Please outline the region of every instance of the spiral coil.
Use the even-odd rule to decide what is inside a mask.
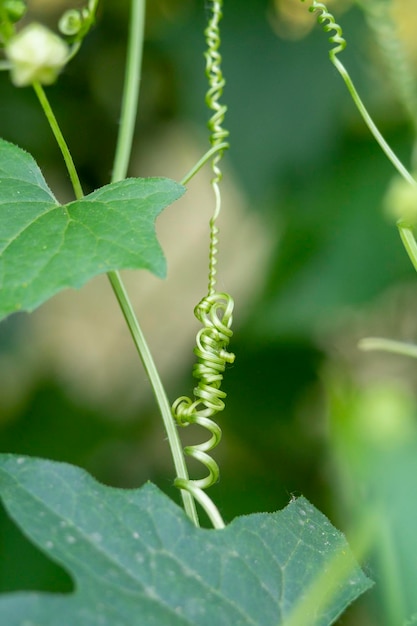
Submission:
[[[309,11],[313,13],[321,11],[321,14],[317,16],[317,20],[327,34],[333,32],[335,33],[329,37],[329,42],[337,45],[329,51],[330,60],[334,63],[336,62],[336,56],[346,48],[346,41],[343,36],[341,26],[336,21],[333,15],[328,10],[324,3],[313,0],[313,4],[309,7]],[[302,0],[303,3],[306,0]]]
[[[221,438],[221,429],[212,418],[225,407],[224,401],[226,395],[221,386],[226,365],[234,362],[235,356],[227,350],[231,338],[233,333],[231,329],[234,303],[230,294],[216,292],[216,273],[218,237],[219,230],[216,224],[221,208],[221,196],[219,184],[222,178],[222,172],[219,163],[228,144],[224,142],[229,133],[222,127],[227,107],[219,102],[226,84],[221,71],[220,38],[219,23],[222,17],[222,1],[213,0],[210,5],[210,18],[205,33],[207,48],[205,55],[206,61],[206,74],[209,86],[206,96],[206,104],[213,113],[208,122],[212,148],[223,144],[211,161],[213,176],[211,183],[215,198],[215,207],[210,223],[208,290],[207,296],[195,307],[194,314],[203,326],[196,336],[196,346],[194,350],[197,360],[193,370],[193,376],[199,381],[193,391],[193,398],[182,396],[177,399],[172,406],[172,414],[177,424],[184,427],[194,423],[209,431],[210,438],[202,443],[185,447],[183,451],[186,455],[199,461],[208,471],[207,476],[199,479],[177,478],[174,483],[178,488],[188,490],[202,505],[206,500],[203,490],[217,482],[219,475],[219,467],[209,453],[217,446]]]
[[[215,112],[208,122],[208,127],[211,132],[210,141],[213,146],[222,142],[228,137],[229,132],[222,127],[227,107],[219,102],[225,83],[221,68],[221,64],[222,58],[219,51],[221,41],[220,36],[219,23],[222,17],[221,2],[213,2],[212,14],[205,32],[207,46],[207,50],[205,54],[206,64],[206,73],[209,83],[209,88],[206,94],[206,105]],[[216,158],[220,160],[220,155]]]
[[[172,414],[179,426],[187,426],[191,424],[196,424],[208,430],[211,435],[210,439],[201,444],[184,447],[184,453],[199,461],[208,469],[209,473],[206,478],[189,481],[196,487],[200,489],[205,489],[217,482],[219,475],[219,469],[217,464],[207,453],[217,446],[221,438],[221,431],[219,427],[211,418],[224,409],[226,393],[220,389],[226,365],[234,362],[235,356],[226,350],[233,333],[231,329],[234,302],[230,295],[225,293],[215,293],[205,297],[196,307],[194,312],[197,319],[203,324],[203,328],[197,334],[194,352],[198,360],[193,369],[193,375],[199,382],[193,391],[194,399],[184,396],[179,397],[172,406]]]
[[[69,40],[73,43],[81,42],[93,25],[95,20],[95,15],[97,10],[98,0],[88,0],[88,6],[80,9],[67,9],[61,17],[58,24],[58,27],[61,33],[67,36]]]
[[[329,51],[329,56],[331,61],[338,71],[342,78],[358,110],[373,136],[389,160],[403,178],[415,188],[416,181],[405,166],[404,166],[385,139],[375,124],[360,96],[348,72],[337,56],[346,46],[346,42],[342,35],[342,29],[340,25],[336,23],[334,16],[328,11],[326,5],[320,2],[313,0],[313,4],[308,9],[312,12],[321,11],[321,15],[317,19],[319,23],[323,26],[323,30],[328,33],[333,31],[334,33],[328,40],[337,45]]]
[[[222,127],[227,109],[220,101],[225,83],[221,68],[222,59],[219,50],[221,42],[219,24],[222,17],[222,2],[218,0],[213,0],[208,25],[204,32],[208,49],[205,54],[206,64],[206,75],[209,85],[205,100],[208,107],[213,113],[208,122],[210,134],[209,140],[213,147],[224,142],[230,133]],[[219,185],[223,175],[219,165],[224,149],[215,154],[211,164],[213,173],[212,186],[215,196],[215,208],[210,224],[209,272],[208,281],[208,294],[215,293],[217,256],[218,232],[216,221],[221,209],[221,197]]]

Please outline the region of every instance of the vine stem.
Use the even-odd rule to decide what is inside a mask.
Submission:
[[[402,242],[405,249],[415,270],[417,271],[417,243],[413,232],[411,228],[398,222],[397,224]]]
[[[174,485],[180,489],[185,488],[201,506],[205,511],[212,524],[215,529],[221,529],[225,528],[225,523],[220,513],[207,493],[200,488],[195,486],[191,481],[186,481],[183,479],[177,478]]]
[[[76,198],[81,199],[84,195],[78,175],[70,152],[51,106],[44,90],[40,83],[36,81],[32,85],[47,119],[49,123],[50,127],[59,147],[65,162],[66,167],[69,175]]]
[[[125,80],[123,90],[121,119],[114,164],[112,178],[112,182],[123,180],[126,176],[132,146],[139,92],[144,30],[146,0],[132,0],[132,5],[128,43]],[[188,480],[188,473],[180,440],[167,397],[152,356],[119,273],[111,270],[107,275],[149,379],[161,413],[177,475],[181,479]],[[74,163],[67,144],[45,93],[40,83],[34,82],[33,87],[63,156],[76,198],[81,199],[84,195]],[[185,512],[197,527],[199,523],[194,498],[188,491],[181,490]]]
[[[111,181],[116,182],[126,177],[131,153],[138,105],[142,63],[146,5],[146,0],[132,0],[130,24],[128,39],[127,56],[123,90],[120,123]]]
[[[359,341],[358,346],[361,350],[368,351],[386,351],[395,354],[417,358],[417,345],[378,337],[367,337]]]
[[[188,481],[188,473],[182,447],[176,425],[172,417],[171,410],[164,388],[151,353],[126,291],[124,285],[118,272],[109,272],[107,275],[123,314],[131,335],[139,354],[151,385],[160,410],[167,435],[177,475]],[[182,497],[185,511],[195,525],[200,526],[193,496],[185,490],[181,490]]]
[[[123,180],[126,176],[131,153],[138,105],[143,51],[146,4],[146,0],[132,0],[125,78],[123,88],[121,118],[112,174],[112,182]],[[181,443],[168,400],[154,361],[126,291],[119,272],[114,271],[107,274],[112,287],[150,382],[161,413],[177,475],[188,481],[188,473]],[[181,489],[181,495],[186,513],[197,527],[199,523],[194,499],[190,493]]]
[[[417,182],[408,170],[403,164],[386,141],[377,127],[359,95],[349,74],[342,62],[336,56],[335,50],[331,50],[329,54],[331,61],[341,76],[358,110],[373,136],[387,157],[402,177],[413,187],[417,187]],[[417,243],[415,237],[411,228],[400,220],[397,224],[402,242],[407,253],[414,267],[417,272]]]
[[[330,59],[343,79],[352,98],[364,121],[374,137],[387,157],[405,180],[413,186],[417,186],[417,183],[405,166],[402,163],[386,141],[373,121],[357,91],[344,65],[335,57]]]
[[[403,178],[413,187],[417,187],[417,182],[400,160],[391,148],[380,132],[359,95],[347,71],[342,63],[335,57],[331,56],[331,60],[343,79],[354,102],[368,128],[387,157]],[[412,264],[417,272],[417,243],[414,235],[410,227],[404,224],[400,220],[397,224],[402,242]]]
[[[182,185],[186,185],[198,172],[215,154],[227,148],[229,144],[225,142],[223,142],[209,149],[200,159],[189,171],[182,179],[180,182]]]

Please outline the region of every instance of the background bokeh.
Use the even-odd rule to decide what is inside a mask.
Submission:
[[[417,573],[417,549],[413,531],[417,514],[417,442],[416,375],[413,361],[381,353],[361,353],[356,346],[360,338],[374,334],[413,342],[417,333],[415,276],[392,220],[383,212],[384,197],[394,172],[366,128],[329,60],[327,38],[303,5],[295,0],[227,0],[222,25],[222,50],[231,148],[224,160],[224,207],[221,219],[219,286],[235,296],[236,308],[233,344],[237,362],[226,373],[227,408],[219,418],[225,437],[216,452],[222,479],[210,492],[227,521],[240,514],[281,509],[293,495],[304,494],[355,542],[372,512],[372,540],[361,554],[367,572],[378,584],[340,619],[340,624],[362,626],[417,624],[417,602],[413,588]],[[84,467],[104,483],[135,488],[149,479],[179,500],[172,487],[173,471],[167,443],[151,392],[105,277],[99,277],[81,290],[62,293],[34,313],[15,315],[0,323],[0,449],[70,462]],[[199,0],[154,0],[149,3],[140,105],[130,175],[166,175],[179,180],[207,148],[203,33],[209,4]],[[208,170],[194,178],[185,197],[158,219],[158,232],[169,263],[165,282],[142,273],[124,273],[129,291],[171,398],[191,393],[194,337],[198,327],[191,311],[205,292],[207,279],[208,223],[213,206]],[[86,192],[109,182],[118,124],[129,2],[103,1],[97,24],[78,55],[48,93],[71,150]],[[340,19],[348,45],[342,58],[385,136],[408,166],[415,132],[374,36],[359,5],[335,0],[328,3]],[[71,199],[71,190],[58,151],[32,90],[13,88],[5,71],[0,74],[0,135],[32,152],[60,201]],[[0,520],[0,589],[70,589],[69,578],[34,549],[2,512]],[[413,0],[369,0],[368,8],[392,9],[392,23],[411,69],[411,91],[417,75],[417,8]],[[63,10],[78,4],[64,0],[32,0],[28,17],[54,26]],[[183,441],[197,441],[200,433],[186,428]]]

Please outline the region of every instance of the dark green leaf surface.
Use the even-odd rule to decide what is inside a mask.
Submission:
[[[0,139],[0,319],[15,311],[22,310],[30,311],[64,288],[70,287],[79,288],[95,275],[112,270],[126,268],[147,269],[162,277],[165,272],[165,260],[155,235],[154,223],[157,216],[163,209],[183,194],[184,188],[175,182],[165,178],[129,179],[100,188],[82,199],[63,206],[59,204],[48,187],[36,163],[30,155],[16,146]]]
[[[7,510],[29,538],[73,576],[75,584],[74,594],[62,595],[32,592],[21,592],[0,596],[0,623],[15,626],[275,626],[287,624],[288,616],[307,598],[308,611],[299,626],[326,626],[332,623],[348,604],[372,584],[357,566],[341,533],[334,529],[325,517],[303,498],[292,501],[283,511],[272,514],[256,514],[238,518],[223,530],[204,530],[195,528],[181,509],[150,483],[138,490],[121,490],[101,485],[85,472],[70,465],[14,455],[0,455],[0,492]],[[312,585],[327,571],[332,593],[308,593]],[[336,581],[331,565],[335,558],[339,560],[338,573],[343,572]]]

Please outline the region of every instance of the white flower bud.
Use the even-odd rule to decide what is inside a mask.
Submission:
[[[12,82],[17,86],[27,86],[36,81],[46,85],[53,83],[56,79],[60,71],[65,65],[69,55],[68,45],[57,35],[39,23],[32,23],[10,39],[5,50],[6,55],[11,65],[11,74]]]

